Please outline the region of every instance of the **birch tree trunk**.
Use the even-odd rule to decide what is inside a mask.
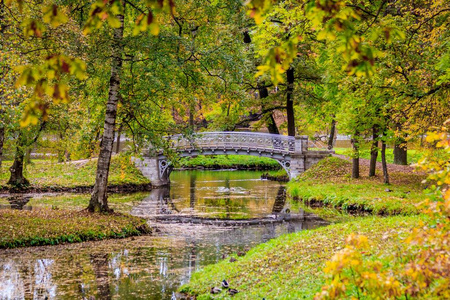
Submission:
[[[110,76],[108,102],[107,100],[104,126],[104,130],[100,148],[100,152],[98,160],[95,185],[92,192],[88,210],[92,212],[106,212],[110,211],[107,201],[107,187],[110,164],[113,148],[115,123],[116,121],[117,110],[120,94],[120,77],[122,69],[122,57],[124,49],[123,43],[124,21],[124,15],[116,15],[122,25],[114,30],[112,45],[111,78]]]
[[[287,82],[287,104],[286,102],[287,110],[287,118],[288,136],[295,136],[295,124],[294,105],[292,97],[292,96],[294,88],[294,82],[295,78],[294,74],[294,70],[292,67],[287,70],[286,74]]]

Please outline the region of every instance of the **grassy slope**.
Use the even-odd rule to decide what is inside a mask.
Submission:
[[[225,278],[230,282],[230,286],[241,291],[233,299],[291,299],[311,299],[320,289],[324,282],[323,268],[326,261],[330,259],[335,252],[343,247],[345,240],[350,233],[356,232],[367,235],[373,246],[373,254],[392,249],[396,247],[396,239],[391,237],[399,233],[404,233],[414,226],[420,217],[416,216],[397,216],[386,218],[374,217],[358,218],[351,222],[336,224],[314,230],[310,230],[282,236],[253,248],[243,257],[237,257],[238,262],[230,263],[228,259],[207,267],[203,270],[194,274],[190,282],[179,290],[198,296],[197,299],[232,299],[224,292],[213,297],[209,292],[211,286],[220,286],[220,282]]]
[[[358,179],[350,179],[351,166],[350,162],[335,157],[331,157],[321,161],[296,179],[288,184],[288,192],[292,197],[300,199],[307,202],[319,202],[331,206],[351,210],[363,210],[370,211],[375,214],[391,215],[396,214],[414,214],[418,212],[416,205],[424,200],[423,189],[421,182],[424,178],[424,175],[413,173],[390,173],[391,185],[386,185],[382,183],[381,175],[371,178],[364,175],[368,172],[363,166],[361,170],[362,177]]]
[[[27,167],[25,177],[30,181],[31,185],[38,187],[65,187],[88,186],[93,186],[95,182],[95,175],[97,160],[90,160],[84,163],[59,163],[42,160],[38,160]],[[109,185],[136,184],[147,184],[149,182],[126,156],[113,156],[109,176]],[[5,185],[10,176],[8,169],[11,162],[4,162],[0,174],[0,186]]]
[[[74,211],[43,209],[39,209],[31,211],[9,210],[0,210],[0,248],[10,248],[26,246],[47,245],[52,245],[67,242],[78,242],[90,240],[96,240],[108,238],[118,238],[135,235],[139,235],[142,231],[148,230],[145,219],[121,214],[93,214],[83,211]]]

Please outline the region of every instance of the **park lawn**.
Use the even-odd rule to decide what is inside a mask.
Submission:
[[[46,160],[37,160],[26,166],[25,177],[29,180],[31,185],[35,187],[66,187],[93,186],[95,182],[96,171],[97,163],[96,159],[77,162],[58,163]],[[130,184],[139,185],[149,184],[150,183],[134,165],[129,156],[120,156],[112,156],[111,167],[109,174],[109,185],[126,185]],[[0,186],[5,186],[10,176],[8,169],[13,162],[3,162],[0,174]]]
[[[325,282],[325,276],[323,270],[326,261],[330,259],[336,252],[344,247],[346,238],[352,233],[366,234],[372,246],[370,251],[366,256],[366,260],[378,254],[396,251],[404,236],[424,217],[416,215],[417,216],[367,217],[356,217],[353,221],[331,225],[312,230],[307,230],[282,236],[255,247],[242,257],[236,257],[237,262],[230,262],[228,258],[216,264],[208,266],[193,275],[190,282],[178,289],[182,292],[197,296],[196,300],[207,299],[231,299],[224,290],[219,295],[211,295],[210,290],[212,286],[220,287],[221,280],[226,279],[230,284],[230,288],[236,288],[239,292],[232,299],[312,299]]]
[[[294,180],[289,183],[287,188],[288,194],[293,200],[292,201],[299,200],[312,205],[321,205],[333,207],[345,210],[351,212],[367,212],[372,214],[385,215],[393,215],[400,214],[404,215],[417,214],[418,210],[417,205],[424,200],[426,196],[423,191],[424,187],[422,183],[426,175],[412,172],[406,173],[402,173],[398,172],[390,174],[391,184],[387,185],[382,182],[381,174],[371,178],[365,175],[367,171],[365,167],[361,168],[361,178],[357,179],[350,178],[351,170],[351,163],[345,160],[335,157],[330,157],[321,161]]]
[[[107,214],[90,213],[86,211],[75,211],[48,209],[34,209],[30,211],[24,210],[6,210],[0,210],[0,248],[11,248],[28,246],[49,245],[54,245],[62,243],[70,243],[111,238],[120,238],[147,233],[151,233],[145,219],[117,213]]]

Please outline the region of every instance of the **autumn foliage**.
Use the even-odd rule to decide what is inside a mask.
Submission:
[[[329,278],[327,283],[320,292],[316,294],[315,299],[340,299],[344,298],[361,299],[365,298],[376,299],[408,299],[412,298],[435,299],[450,299],[450,190],[447,186],[450,182],[450,160],[449,129],[445,127],[438,132],[427,134],[427,141],[436,147],[444,151],[440,157],[433,156],[423,158],[419,164],[421,169],[430,173],[428,181],[435,184],[431,186],[427,200],[419,204],[427,218],[419,223],[407,236],[398,235],[385,237],[397,239],[398,247],[394,251],[380,255],[371,254],[373,247],[367,237],[363,235],[353,234],[348,237],[345,248],[335,254],[327,264],[324,270]]]

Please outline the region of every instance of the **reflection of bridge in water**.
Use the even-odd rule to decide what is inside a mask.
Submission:
[[[248,155],[272,158],[278,162],[286,171],[290,178],[294,178],[317,162],[325,157],[330,155],[330,151],[315,151],[308,150],[308,136],[298,136],[294,137],[272,134],[248,132],[203,132],[194,134],[190,136],[176,135],[168,137],[171,147],[182,157],[194,157],[200,155]],[[150,149],[148,153],[144,153],[144,159],[135,161],[137,166],[147,178],[149,178],[153,186],[160,186],[169,184],[169,177],[172,169],[171,164],[167,157],[162,153]]]
[[[162,187],[157,189],[153,189],[147,197],[142,200],[139,204],[133,207],[130,213],[136,216],[147,218],[154,221],[166,223],[185,223],[230,226],[253,225],[257,225],[290,221],[308,221],[320,220],[314,215],[305,213],[302,209],[297,212],[292,212],[289,205],[286,201],[285,186],[279,186],[276,195],[275,200],[268,214],[262,215],[259,217],[254,216],[249,218],[238,218],[232,219],[207,216],[200,217],[193,212],[196,205],[195,191],[190,193],[189,204],[190,202],[191,213],[184,212],[177,208],[173,202],[170,195],[170,189],[166,187]]]

